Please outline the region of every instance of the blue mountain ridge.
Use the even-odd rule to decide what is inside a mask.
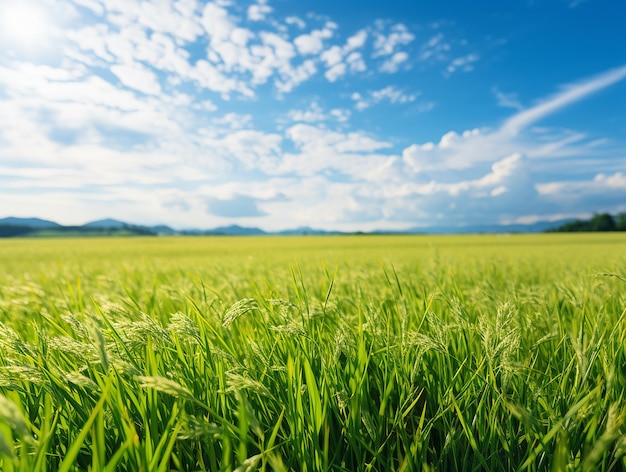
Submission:
[[[305,227],[268,232],[256,227],[243,227],[236,224],[209,229],[193,229],[176,230],[166,225],[149,226],[133,224],[110,218],[89,222],[81,226],[71,227],[76,229],[97,230],[118,230],[127,229],[146,230],[156,235],[228,235],[239,236],[262,235],[328,235],[349,234],[348,232],[330,231]],[[574,220],[568,219],[554,221],[542,221],[530,224],[489,225],[415,227],[405,230],[376,230],[368,232],[357,232],[365,234],[458,234],[505,233],[539,233],[557,227]],[[0,225],[28,227],[34,230],[49,229],[60,229],[69,228],[55,222],[36,218],[24,218],[9,217],[0,219]]]

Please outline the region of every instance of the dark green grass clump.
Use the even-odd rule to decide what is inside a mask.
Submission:
[[[165,471],[170,470],[622,470],[626,465],[626,312],[626,278],[625,241],[620,235],[542,237],[225,239],[138,241],[15,241],[0,247],[8,271],[0,286],[0,469],[4,471],[83,470]]]

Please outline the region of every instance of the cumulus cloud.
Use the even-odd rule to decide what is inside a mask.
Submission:
[[[230,129],[241,129],[250,127],[252,123],[252,115],[248,114],[241,114],[230,112],[218,118],[215,118],[211,121],[215,124],[219,126],[225,126]]]
[[[285,22],[289,25],[293,25],[300,29],[304,29],[306,26],[306,22],[300,18],[296,16],[290,16],[285,19]]]
[[[611,175],[607,175],[603,173],[599,173],[591,180],[556,182],[541,183],[537,185],[537,189],[540,194],[554,196],[558,198],[573,198],[577,200],[590,191],[601,194],[615,190],[619,191],[621,196],[626,195],[626,176],[621,172],[617,172]]]
[[[519,214],[526,212],[530,217],[548,219],[555,215],[574,215],[594,210],[593,205],[599,205],[604,209],[618,209],[626,194],[626,179],[621,171],[599,173],[592,179],[552,181],[541,182],[541,175],[553,175],[557,166],[563,174],[563,164],[579,172],[586,172],[601,164],[596,157],[595,162],[588,160],[588,153],[597,145],[587,140],[585,134],[535,128],[531,126],[549,114],[623,78],[621,69],[616,69],[567,87],[557,94],[526,110],[515,113],[497,129],[472,129],[459,134],[453,131],[444,134],[439,141],[412,145],[403,150],[401,161],[397,161],[397,170],[388,175],[397,180],[396,188],[388,190],[387,196],[394,196],[400,199],[428,197],[427,201],[422,201],[424,209],[447,208],[448,214],[462,215],[467,220],[479,218],[481,209],[488,209],[490,214],[499,215],[495,222],[515,221]],[[614,157],[606,163],[610,169],[618,168],[626,162]],[[400,183],[403,175],[413,175],[412,183]]]
[[[308,109],[302,110],[290,110],[288,113],[288,117],[291,121],[310,122],[310,123],[314,122],[325,121],[328,117],[327,115],[320,106],[317,101],[313,101]]]
[[[73,44],[68,50],[68,55],[88,65],[112,68],[124,84],[148,93],[159,93],[155,84],[162,82],[158,75],[165,74],[167,83],[177,86],[185,82],[192,82],[199,87],[218,93],[226,100],[234,96],[254,97],[256,88],[270,82],[280,94],[288,93],[317,74],[319,58],[337,28],[336,23],[326,20],[322,27],[303,32],[291,39],[282,25],[273,22],[271,28],[261,30],[248,28],[239,16],[233,14],[234,8],[230,2],[210,1],[201,6],[192,1],[176,2],[166,0],[157,3],[105,2],[102,14],[107,21],[68,31],[67,36]],[[346,66],[337,66],[326,76],[334,81],[345,73],[362,71],[366,67],[362,58],[348,54],[364,42],[363,33],[359,33],[344,46],[340,46],[342,63],[347,58]],[[273,10],[266,1],[257,1],[245,11],[249,22],[263,21]],[[192,58],[189,50],[201,38],[208,43],[206,57]],[[306,24],[299,17],[287,17],[285,22],[304,31]],[[148,76],[151,70],[155,76]]]
[[[323,50],[324,46],[323,41],[332,37],[336,27],[335,23],[327,22],[325,28],[311,31],[310,33],[301,35],[295,38],[294,41],[299,53],[303,55],[314,55]]]
[[[381,72],[392,73],[397,72],[401,64],[407,61],[409,56],[406,52],[402,51],[394,54],[381,65],[379,69]]]
[[[334,117],[338,122],[348,122],[351,116],[351,111],[347,109],[345,109],[335,108],[330,111],[330,115]]]
[[[265,19],[274,9],[268,5],[266,0],[260,0],[259,2],[250,6],[247,11],[247,16],[250,21],[261,21]]]
[[[161,88],[158,79],[154,73],[140,64],[135,63],[130,65],[115,65],[110,68],[111,72],[117,76],[120,79],[121,83],[127,87],[132,88],[149,95],[157,95],[161,92]]]
[[[383,101],[387,101],[393,104],[403,104],[413,102],[417,99],[418,94],[414,94],[406,93],[394,86],[387,86],[385,88],[368,92],[364,95],[358,92],[356,92],[351,95],[351,99],[356,102],[355,107],[357,110],[362,111]]]
[[[287,153],[283,154],[283,160],[277,170],[279,173],[294,174],[304,177],[310,177],[320,172],[333,171],[341,173],[352,178],[364,178],[383,161],[389,157],[379,152],[392,147],[392,143],[381,141],[362,132],[348,132],[327,129],[323,126],[303,123],[298,123],[286,129],[285,135],[294,145],[296,152]]]
[[[357,32],[346,41],[345,50],[347,52],[364,47],[368,37],[368,32],[362,29]]]
[[[408,45],[415,39],[415,35],[411,33],[405,25],[401,23],[399,23],[392,26],[389,33],[385,34],[381,32],[376,32],[375,35],[374,49],[372,57],[389,56],[395,53],[398,47]]]
[[[391,147],[390,143],[377,140],[367,136],[363,133],[353,132],[345,134],[340,132],[327,130],[322,128],[303,124],[297,124],[288,129],[286,133],[287,137],[293,141],[300,148],[306,151],[317,150],[323,148],[328,148],[340,153],[345,152],[358,152],[356,153],[370,152]]]
[[[326,65],[327,69],[324,75],[328,81],[334,82],[345,75],[349,72],[353,73],[362,72],[367,70],[367,66],[363,58],[362,53],[356,50],[365,46],[367,38],[367,32],[364,30],[360,30],[352,36],[348,38],[343,46],[334,45],[322,52],[320,58]]]

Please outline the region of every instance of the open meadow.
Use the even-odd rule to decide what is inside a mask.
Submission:
[[[626,235],[597,233],[494,236],[401,236],[19,239],[0,240],[0,471],[18,471],[319,470],[623,470],[626,466]]]

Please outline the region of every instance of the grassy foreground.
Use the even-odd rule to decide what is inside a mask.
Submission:
[[[9,471],[329,470],[623,470],[626,466],[626,234],[550,234],[515,236],[240,238],[152,238],[0,241],[0,470]]]

